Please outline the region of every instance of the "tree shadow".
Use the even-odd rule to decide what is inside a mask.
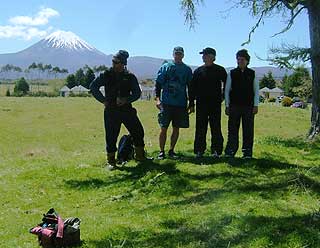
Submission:
[[[96,178],[91,178],[83,180],[79,179],[72,179],[64,180],[64,184],[69,188],[80,190],[90,190],[98,188],[107,187],[120,183],[135,182],[144,177],[150,172],[159,173],[164,173],[168,175],[172,175],[177,174],[180,172],[176,167],[175,163],[171,161],[164,162],[160,164],[155,162],[149,159],[148,161],[136,163],[129,163],[125,165],[118,168],[117,170],[110,172],[110,176],[108,176],[104,179]]]
[[[101,240],[93,240],[89,241],[90,246],[98,248],[103,247],[110,247],[110,240],[113,244],[122,242],[114,237],[118,235],[127,242],[121,247],[204,247],[208,248],[217,247],[233,247],[238,245],[242,247],[249,247],[254,246],[255,242],[260,242],[260,247],[320,247],[320,237],[318,228],[320,224],[320,215],[310,214],[303,215],[294,214],[289,216],[271,217],[270,216],[238,215],[224,216],[220,219],[214,219],[206,218],[206,220],[195,224],[185,219],[168,219],[159,223],[159,227],[156,232],[147,229],[139,230],[133,230],[129,228],[119,227],[113,230],[113,236],[108,236]]]
[[[284,138],[276,136],[268,136],[263,139],[263,143],[265,144],[272,145],[280,146],[289,148],[293,148],[311,150],[319,150],[320,148],[320,144],[319,140],[313,141],[309,141],[304,137],[302,137]]]
[[[174,205],[179,206],[183,206],[191,204],[206,205],[218,200],[226,194],[237,192],[240,194],[249,195],[253,193],[258,193],[259,197],[267,199],[276,198],[282,195],[290,190],[295,189],[303,192],[310,191],[314,194],[319,195],[320,193],[320,182],[316,179],[317,175],[309,172],[312,167],[303,167],[301,168],[297,165],[286,162],[281,162],[271,159],[252,159],[246,160],[238,158],[233,158],[228,160],[228,164],[233,167],[231,170],[219,172],[214,170],[204,174],[191,174],[184,171],[180,173],[187,179],[201,181],[219,180],[224,182],[223,185],[215,188],[198,188],[193,195],[177,200],[172,201],[162,205],[150,205],[145,209],[157,209],[162,207],[166,207]],[[280,172],[275,171],[274,169],[280,170]]]

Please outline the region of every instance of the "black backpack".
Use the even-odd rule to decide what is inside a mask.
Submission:
[[[119,162],[124,162],[128,161],[133,158],[134,152],[133,139],[131,135],[123,135],[120,140],[118,145],[118,149],[117,158]]]

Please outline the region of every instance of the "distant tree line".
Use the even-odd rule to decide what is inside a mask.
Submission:
[[[96,75],[108,69],[105,65],[95,66],[92,68],[87,65],[83,66],[85,67],[79,69],[73,74],[69,74],[66,79],[66,86],[71,89],[73,87],[81,85],[86,88],[89,88],[90,84],[96,77]]]
[[[60,68],[60,67],[49,64],[37,63],[34,62],[31,64],[25,69],[24,70],[20,67],[14,65],[8,64],[5,65],[0,68],[0,77],[4,79],[8,79],[13,77],[16,76],[20,76],[21,78],[21,75],[30,80],[43,79],[43,78],[48,79],[53,79],[64,77],[68,74],[68,70],[64,68]]]

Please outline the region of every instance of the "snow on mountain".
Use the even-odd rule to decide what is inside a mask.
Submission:
[[[62,68],[66,68],[71,73],[80,68],[86,65],[93,66],[105,65],[110,66],[111,64],[111,55],[107,55],[93,47],[73,33],[59,30],[53,33],[31,46],[17,53],[5,54],[0,54],[0,66],[8,64],[12,64],[26,69],[33,62],[37,63],[50,64],[54,66],[58,66]]]
[[[85,49],[93,51],[97,50],[79,37],[73,33],[71,32],[59,30],[51,34],[44,39],[45,43],[46,41],[49,47],[50,46],[54,48],[60,48],[77,50],[81,50]]]

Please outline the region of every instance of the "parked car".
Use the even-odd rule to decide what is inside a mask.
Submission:
[[[305,109],[307,106],[307,104],[302,101],[297,101],[299,102],[295,102],[290,106],[296,108],[300,108]]]
[[[298,102],[302,102],[302,100],[298,97],[293,97],[292,99],[293,103]]]

